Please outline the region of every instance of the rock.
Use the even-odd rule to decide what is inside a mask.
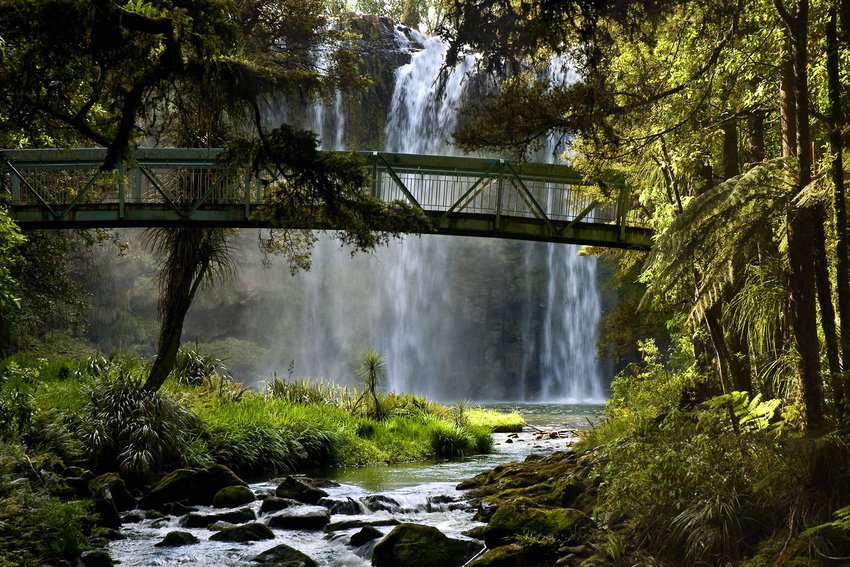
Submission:
[[[269,539],[274,539],[274,534],[269,527],[262,523],[255,522],[220,531],[213,534],[209,540],[218,541],[240,542],[255,541]]]
[[[292,565],[292,567],[299,565],[306,567],[318,567],[314,560],[305,554],[285,544],[280,544],[254,557],[252,561],[263,563],[270,563],[280,565]]]
[[[489,521],[497,509],[498,507],[493,503],[485,500],[480,502],[477,512],[474,519],[485,522]]]
[[[219,520],[213,524],[209,525],[207,529],[211,531],[221,531],[237,527],[238,525],[227,522]]]
[[[462,532],[462,535],[466,536],[473,539],[480,540],[484,540],[484,533],[485,525],[480,525],[472,528],[466,531]]]
[[[155,520],[163,518],[166,514],[158,510],[147,510],[144,515],[145,519],[151,520]]]
[[[65,481],[67,485],[74,493],[78,498],[83,499],[88,498],[92,495],[88,485],[88,480],[81,477],[66,477]]]
[[[330,510],[331,514],[335,514],[354,515],[367,513],[369,511],[360,502],[348,496],[345,500],[341,499],[321,498],[318,504]]]
[[[218,491],[213,498],[213,507],[218,508],[234,508],[238,506],[252,502],[256,500],[254,493],[248,488],[244,486],[228,486]]]
[[[114,529],[118,529],[121,524],[121,519],[110,490],[107,486],[102,486],[92,497],[94,504],[94,511],[99,515],[98,524],[99,525]]]
[[[86,567],[114,567],[114,563],[108,552],[101,550],[89,550],[82,553],[79,558],[79,563]]]
[[[108,487],[112,495],[116,508],[119,512],[123,512],[132,510],[136,508],[136,500],[128,490],[123,480],[117,473],[107,473],[90,479],[88,486],[90,491],[93,495],[104,486]]]
[[[322,498],[329,494],[309,481],[313,480],[306,477],[297,477],[287,476],[276,489],[276,496],[280,498],[287,498],[295,500],[302,503],[311,504],[315,504]]]
[[[349,520],[331,523],[324,527],[325,532],[331,532],[356,528],[360,528],[366,525],[377,526],[396,526],[400,524],[399,520],[393,518],[377,520]]]
[[[487,547],[492,549],[514,541],[516,534],[523,533],[550,535],[566,542],[578,540],[584,531],[592,527],[592,522],[584,513],[578,510],[567,508],[540,508],[537,503],[527,498],[518,498],[503,503],[491,518],[484,531],[484,537]]]
[[[268,523],[270,527],[278,529],[290,529],[317,530],[321,529],[329,523],[330,519],[330,511],[323,507],[319,506],[301,506],[287,509],[276,515],[269,518]]]
[[[384,535],[381,531],[370,525],[366,525],[358,532],[351,537],[348,544],[354,547],[359,547],[372,540],[382,537]]]
[[[234,511],[212,514],[201,514],[191,513],[185,516],[181,520],[181,526],[192,528],[206,528],[210,525],[220,521],[227,522],[233,524],[242,524],[247,522],[251,522],[257,519],[254,511],[250,508],[245,507]]]
[[[193,512],[197,512],[199,508],[187,506],[179,502],[175,502],[170,504],[167,508],[167,513],[174,516],[183,516]]]
[[[261,513],[264,513],[286,509],[291,506],[293,502],[299,504],[298,502],[284,498],[272,497],[274,496],[265,498],[263,501],[260,509]]]
[[[450,539],[434,527],[416,524],[401,523],[375,546],[372,557],[372,564],[377,567],[453,567],[463,565],[482,548],[477,542]]]
[[[140,523],[143,519],[142,515],[136,512],[132,512],[124,515],[122,518],[122,523]]]
[[[94,529],[92,533],[92,537],[97,538],[102,538],[111,541],[123,540],[127,537],[119,531],[111,528],[103,527],[99,527]]]
[[[175,547],[195,544],[200,543],[200,540],[192,534],[188,532],[178,531],[174,531],[167,533],[164,539],[155,545],[155,547]]]
[[[179,469],[169,474],[155,485],[150,492],[139,500],[138,506],[143,509],[158,508],[167,503],[180,502],[191,504],[211,505],[215,495],[219,490],[228,486],[247,486],[247,483],[234,474],[230,469],[221,465],[213,465],[201,471],[189,469]]]
[[[502,546],[489,550],[482,556],[469,563],[468,567],[527,567],[528,564],[525,558],[522,547],[516,544]]]
[[[364,505],[372,512],[379,511],[385,511],[394,512],[399,510],[401,506],[397,501],[384,495],[377,494],[366,497],[363,500]]]

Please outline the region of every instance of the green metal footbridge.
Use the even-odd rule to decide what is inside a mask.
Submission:
[[[217,160],[223,149],[136,149],[134,165],[101,172],[105,149],[34,150],[0,150],[0,183],[9,200],[10,215],[23,228],[85,228],[181,226],[257,227],[250,214],[263,203],[264,188],[273,180],[271,175],[260,179],[245,168]],[[568,166],[536,163],[514,163],[509,160],[365,152],[371,176],[371,194],[387,201],[402,199],[423,210],[432,219],[438,233],[469,236],[496,237],[640,249],[649,249],[652,235],[640,210],[632,206],[623,182],[616,186],[615,202],[600,193]]]

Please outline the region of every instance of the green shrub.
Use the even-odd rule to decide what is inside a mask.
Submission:
[[[77,432],[81,440],[90,463],[98,470],[117,470],[128,483],[145,483],[155,478],[158,473],[182,465],[185,460],[182,450],[199,426],[197,417],[183,401],[163,392],[152,393],[139,388],[142,379],[139,375],[119,375],[100,379],[88,393],[89,401],[81,411]]]
[[[476,441],[468,430],[450,422],[438,419],[432,419],[429,423],[429,427],[431,439],[431,447],[435,455],[439,458],[447,458],[462,457],[472,454],[476,452]]]

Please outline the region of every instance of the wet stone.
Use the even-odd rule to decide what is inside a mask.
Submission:
[[[267,539],[274,539],[274,534],[269,527],[261,523],[254,522],[245,525],[220,531],[213,534],[209,540],[218,541],[241,542],[264,540]]]
[[[279,515],[272,516],[267,520],[270,527],[278,529],[287,529],[318,530],[323,528],[330,522],[330,511],[323,507],[317,506],[302,506],[284,510]]]
[[[241,524],[253,521],[257,519],[254,511],[250,508],[245,507],[234,511],[203,515],[201,514],[191,513],[183,517],[181,521],[182,526],[190,528],[205,528],[219,521],[222,521],[234,524]]]
[[[192,534],[188,532],[178,531],[174,531],[167,533],[164,539],[155,545],[155,547],[176,547],[200,543],[200,540]]]
[[[294,504],[301,504],[296,501],[288,499],[271,496],[264,499],[260,509],[261,513],[264,513],[281,510],[288,508]]]

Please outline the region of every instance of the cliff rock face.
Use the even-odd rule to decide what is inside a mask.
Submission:
[[[350,31],[360,36],[358,47],[362,60],[361,73],[370,77],[372,84],[367,87],[365,92],[353,93],[354,101],[343,102],[343,114],[345,122],[345,150],[381,150],[385,148],[385,128],[390,111],[396,70],[411,61],[411,51],[424,48],[416,39],[416,35],[411,29],[396,23],[391,18],[357,14],[351,16],[347,23],[350,27]]]

